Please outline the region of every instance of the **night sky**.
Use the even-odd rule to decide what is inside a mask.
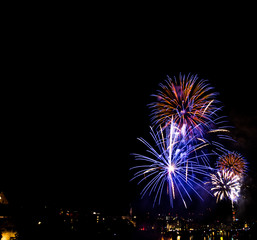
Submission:
[[[131,22],[128,16],[120,26],[115,19],[92,24],[68,25],[69,21],[43,27],[43,21],[36,25],[28,25],[20,30],[19,23],[15,23],[15,30],[4,46],[2,78],[2,126],[1,183],[0,187],[16,204],[52,204],[58,206],[83,207],[118,213],[122,212],[139,199],[139,190],[135,183],[128,183],[132,176],[128,169],[134,164],[131,153],[145,153],[137,137],[149,138],[150,112],[147,106],[153,99],[150,95],[156,92],[158,85],[166,79],[166,75],[177,76],[180,72],[186,74],[198,74],[200,79],[208,79],[210,83],[220,95],[216,98],[224,104],[223,114],[227,116],[231,126],[235,127],[232,131],[234,137],[238,142],[233,149],[241,152],[249,162],[249,181],[251,185],[248,208],[252,207],[256,194],[256,162],[255,151],[257,131],[256,88],[256,38],[247,19],[242,26],[236,19],[218,23],[211,21],[207,30],[204,25],[195,24],[179,26],[174,23],[159,26],[140,18],[138,13],[138,19]]]

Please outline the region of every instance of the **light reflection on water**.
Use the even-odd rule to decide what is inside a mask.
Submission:
[[[18,232],[12,231],[4,231],[2,232],[2,236],[1,240],[9,240],[13,238],[14,238],[17,233]]]
[[[230,233],[225,233],[225,236],[219,235],[221,236],[214,236],[214,232],[206,236],[202,236],[202,237],[192,235],[187,237],[183,236],[185,237],[179,235],[171,237],[172,236],[166,237],[167,236],[163,236],[158,240],[236,240],[232,237],[234,236],[230,236]],[[224,234],[223,232],[222,234]]]
[[[162,237],[161,240],[181,240],[181,236],[179,234],[176,238],[168,237]],[[189,240],[193,240],[192,236],[191,235]]]

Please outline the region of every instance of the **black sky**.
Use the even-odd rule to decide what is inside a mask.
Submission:
[[[119,19],[105,18],[97,22],[92,18],[82,21],[83,14],[73,20],[64,18],[46,23],[43,18],[35,24],[32,19],[28,19],[21,24],[15,20],[11,33],[7,37],[2,58],[2,78],[3,86],[2,115],[3,123],[1,168],[2,172],[1,189],[7,192],[16,202],[46,202],[60,205],[87,206],[93,208],[118,210],[126,208],[137,198],[138,191],[133,184],[129,183],[130,174],[128,169],[134,163],[130,153],[142,150],[136,138],[141,137],[147,138],[150,123],[147,105],[153,99],[149,96],[158,89],[158,84],[166,79],[166,75],[177,76],[180,72],[198,74],[199,78],[208,79],[213,87],[221,94],[217,97],[224,103],[224,112],[228,117],[232,126],[236,126],[235,137],[243,143],[237,147],[249,158],[251,177],[256,170],[254,149],[256,142],[256,108],[255,101],[256,75],[255,71],[256,63],[256,37],[252,28],[250,16],[243,21],[232,14],[228,19],[222,11],[222,21],[215,21],[215,14],[210,17],[208,26],[202,24],[200,19],[193,24],[168,22],[164,25],[153,20],[147,21],[138,13],[132,22],[130,13],[122,17],[119,13]]]

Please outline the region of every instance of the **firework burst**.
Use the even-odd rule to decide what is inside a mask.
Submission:
[[[223,116],[218,116],[218,113],[221,108],[215,98],[217,94],[210,85],[207,80],[199,80],[197,75],[180,75],[178,79],[174,78],[168,78],[164,84],[160,84],[161,89],[155,94],[156,101],[150,104],[151,114],[151,118],[154,128],[150,133],[154,141],[154,145],[152,145],[142,138],[138,138],[147,148],[148,155],[134,154],[135,160],[143,162],[142,164],[131,168],[135,172],[134,176],[131,180],[138,179],[138,184],[145,183],[141,193],[142,199],[146,194],[154,196],[153,206],[157,200],[160,205],[161,197],[166,190],[172,207],[175,199],[181,199],[185,207],[187,207],[187,201],[192,201],[192,193],[203,200],[202,195],[199,191],[201,189],[211,194],[205,187],[204,181],[211,176],[211,191],[218,202],[224,199],[231,199],[232,205],[239,197],[240,190],[243,177],[246,171],[246,162],[242,156],[235,152],[228,152],[225,148],[221,140],[233,140],[228,134],[226,122]],[[209,175],[215,170],[210,167],[209,160],[210,155],[220,156],[217,163],[217,173]],[[221,151],[222,156],[218,155]]]
[[[216,111],[219,109],[216,105],[217,101],[215,99],[216,94],[206,80],[198,80],[197,75],[190,75],[186,76],[180,74],[178,82],[174,76],[174,79],[168,78],[166,85],[160,84],[161,89],[154,95],[157,99],[157,102],[150,103],[149,105],[152,110],[151,115],[153,124],[158,126],[160,125],[165,127],[169,125],[172,118],[180,129],[184,128],[188,130],[195,129],[191,133],[202,136],[207,130],[212,130],[213,121],[216,117]]]
[[[175,123],[171,122],[168,129],[167,127],[164,132],[162,129],[156,133],[152,130],[151,134],[155,144],[154,148],[148,142],[141,138],[138,139],[147,146],[148,150],[149,156],[146,156],[138,154],[134,154],[136,160],[144,161],[144,165],[136,166],[130,169],[136,169],[137,171],[132,179],[138,178],[142,179],[137,183],[139,184],[145,181],[146,184],[141,192],[141,196],[144,197],[147,193],[151,194],[155,192],[154,205],[158,198],[159,205],[160,203],[163,190],[167,188],[167,192],[169,196],[171,206],[173,207],[173,200],[178,196],[183,202],[185,207],[187,207],[186,201],[190,200],[192,201],[190,194],[193,193],[203,200],[203,199],[195,188],[201,188],[208,192],[205,188],[202,179],[209,176],[208,172],[211,168],[208,166],[199,164],[197,159],[202,158],[206,160],[208,156],[202,152],[196,156],[195,152],[205,147],[207,143],[192,144],[193,138],[187,141],[187,133],[184,135],[180,134],[181,129],[179,129]]]
[[[217,168],[221,170],[230,171],[231,171],[233,175],[238,175],[240,176],[245,174],[246,170],[246,162],[242,155],[236,152],[229,152],[219,157],[217,164]]]
[[[220,201],[227,198],[231,200],[233,205],[233,203],[239,196],[241,184],[240,183],[240,178],[238,175],[234,175],[233,172],[229,171],[221,170],[222,171],[217,171],[217,174],[211,174],[212,187],[211,189],[214,193],[215,198],[216,196],[216,202]]]

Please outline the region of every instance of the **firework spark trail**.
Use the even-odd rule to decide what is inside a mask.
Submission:
[[[198,81],[197,75],[192,75],[188,74],[188,76],[182,75],[180,73],[178,82],[174,76],[174,80],[168,77],[168,80],[166,80],[166,85],[160,84],[162,91],[160,90],[155,94],[153,96],[157,97],[158,101],[150,104],[149,105],[152,110],[151,116],[153,124],[158,125],[166,126],[170,124],[172,117],[173,117],[175,122],[181,130],[184,125],[188,129],[194,128],[198,134],[204,134],[204,127],[208,127],[206,123],[212,121],[214,117],[214,112],[218,109],[216,105],[217,101],[215,97],[218,93],[212,92],[213,88],[208,84],[206,80],[202,80]]]
[[[238,153],[234,151],[232,152],[227,152],[220,156],[217,162],[217,168],[221,170],[231,171],[233,175],[240,175],[238,176],[244,175],[247,169],[247,165],[246,161],[241,154]]]
[[[202,198],[195,188],[200,188],[208,192],[204,185],[203,181],[201,179],[204,177],[209,177],[209,171],[213,169],[206,165],[198,164],[197,158],[203,158],[207,159],[209,154],[202,152],[196,156],[195,152],[200,150],[206,146],[206,142],[201,142],[196,145],[192,144],[194,141],[193,137],[189,140],[186,139],[187,133],[183,136],[180,132],[181,130],[172,122],[169,127],[164,130],[162,129],[156,133],[151,128],[151,134],[155,144],[153,148],[148,142],[141,138],[138,139],[148,148],[147,152],[152,156],[146,156],[139,154],[133,154],[136,160],[142,161],[146,164],[137,166],[130,168],[137,170],[132,179],[141,178],[138,184],[146,181],[146,184],[141,192],[141,196],[144,197],[148,191],[150,196],[155,191],[154,206],[157,199],[159,204],[160,204],[163,189],[167,184],[167,193],[168,191],[171,206],[173,207],[173,201],[176,197],[176,192],[183,202],[185,207],[187,207],[186,201],[188,200],[192,201],[192,199],[189,192],[192,192],[201,199]]]
[[[230,199],[232,203],[233,205],[233,203],[239,195],[241,185],[240,182],[240,178],[238,175],[234,175],[232,171],[220,170],[222,171],[217,171],[217,174],[211,174],[212,187],[213,186],[210,191],[214,191],[214,195],[216,198],[216,202],[220,201],[226,198]]]
[[[151,112],[151,119],[154,126],[162,126],[164,129],[169,126],[171,122],[175,122],[180,130],[180,132],[183,136],[187,131],[187,139],[192,137],[196,140],[202,139],[206,139],[206,135],[215,134],[219,139],[234,140],[227,134],[231,131],[228,130],[229,126],[224,125],[225,122],[224,117],[217,114],[222,108],[217,106],[218,101],[215,98],[217,94],[210,85],[207,80],[198,80],[197,75],[192,75],[188,74],[187,76],[179,74],[179,80],[177,81],[176,77],[172,78],[168,77],[164,84],[160,84],[161,90],[158,90],[156,94],[151,95],[157,98],[157,100],[149,105]]]

